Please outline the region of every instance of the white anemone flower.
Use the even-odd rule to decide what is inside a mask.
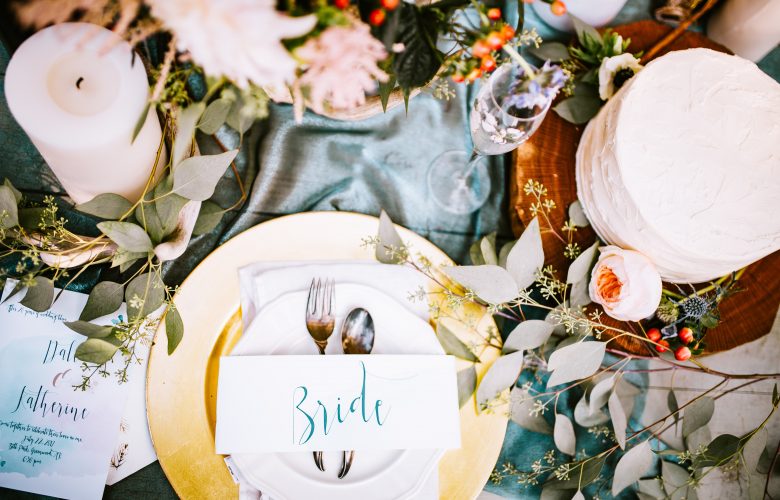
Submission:
[[[607,100],[612,97],[617,90],[630,78],[641,70],[643,66],[639,62],[639,60],[630,53],[625,53],[619,55],[603,59],[598,73],[599,81],[599,95],[602,100]]]
[[[303,36],[312,30],[317,22],[314,15],[292,17],[277,11],[273,0],[147,0],[152,12],[176,37],[178,50],[189,53],[193,61],[202,67],[209,76],[226,77],[239,86],[245,87],[251,82],[259,86],[282,85],[294,81],[297,63],[282,44],[281,40]]]

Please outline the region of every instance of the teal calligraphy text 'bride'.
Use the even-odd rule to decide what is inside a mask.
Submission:
[[[363,424],[374,425],[381,427],[386,421],[390,410],[389,406],[382,410],[383,400],[377,399],[372,405],[367,401],[366,376],[366,369],[364,364],[361,360],[362,381],[360,394],[353,398],[348,406],[343,405],[341,396],[337,397],[335,404],[328,405],[319,399],[313,402],[309,394],[309,389],[303,385],[296,387],[293,393],[293,440],[300,445],[306,444],[317,432],[321,432],[324,436],[328,435],[336,424],[344,424],[352,414],[360,414]],[[302,419],[306,423],[305,428],[298,434],[294,424]]]

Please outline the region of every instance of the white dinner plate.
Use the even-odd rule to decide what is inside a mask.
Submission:
[[[315,467],[311,452],[265,454],[236,454],[231,457],[248,481],[255,487],[277,500],[316,498],[320,499],[359,500],[370,498],[378,500],[408,498],[418,493],[436,467],[444,450],[373,450],[357,452],[350,472],[344,479],[338,479],[337,474],[340,467],[341,453],[333,452],[325,453],[325,473]],[[444,354],[429,323],[423,320],[388,295],[368,286],[355,284],[337,284],[335,288],[336,326],[326,349],[327,354],[342,355],[340,332],[344,317],[355,307],[362,307],[371,314],[375,327],[375,341],[372,354]],[[299,291],[281,295],[260,310],[230,355],[318,354],[318,350],[305,328],[305,313],[308,291]]]

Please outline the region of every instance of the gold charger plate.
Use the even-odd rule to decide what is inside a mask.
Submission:
[[[147,412],[152,440],[161,465],[177,494],[184,499],[198,498],[221,499],[238,498],[238,488],[231,478],[221,455],[215,454],[216,401],[219,357],[228,354],[241,336],[241,325],[238,268],[256,261],[373,259],[373,251],[362,246],[362,240],[377,233],[379,219],[365,215],[341,212],[312,212],[278,218],[251,228],[225,243],[204,259],[180,287],[173,299],[185,323],[185,335],[175,352],[168,356],[164,323],[157,332],[150,355],[147,379]],[[507,417],[503,412],[478,414],[473,397],[461,410],[462,448],[446,452],[440,463],[440,499],[474,499],[483,488],[498,458],[506,431]],[[466,342],[478,342],[494,324],[492,318],[476,306],[459,312],[464,323],[477,324],[476,330],[463,326],[454,332]],[[398,227],[402,239],[436,265],[453,263],[442,251],[420,236],[406,229]],[[479,379],[499,354],[498,350],[487,347],[479,356],[482,362],[476,366]]]

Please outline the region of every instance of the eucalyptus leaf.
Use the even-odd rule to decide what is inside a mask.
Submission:
[[[582,341],[556,350],[550,357],[547,369],[553,372],[547,383],[548,388],[589,377],[595,373],[601,365],[605,354],[606,343],[595,341]]]
[[[172,151],[172,164],[175,171],[190,150],[195,131],[196,125],[205,108],[205,104],[200,102],[189,105],[187,108],[179,108],[176,123],[177,128]]]
[[[79,317],[80,320],[88,322],[100,317],[113,313],[120,308],[123,300],[124,286],[118,283],[108,281],[104,281],[97,284],[90,293],[86,304]]]
[[[195,236],[209,233],[215,229],[222,219],[224,211],[221,207],[214,202],[210,201],[204,201],[201,206],[192,234]]]
[[[495,246],[496,242],[496,233],[494,232],[482,238],[480,242],[480,250],[485,264],[494,265],[498,265],[498,259]]]
[[[180,163],[174,172],[173,191],[177,194],[194,201],[204,201],[213,195],[218,182],[238,153],[238,148],[215,155],[204,155],[187,158]]]
[[[139,318],[145,317],[159,308],[162,304],[165,297],[164,286],[156,273],[144,273],[134,278],[127,286],[125,292],[125,297],[129,319],[133,321]]]
[[[512,241],[503,245],[499,253],[498,258],[498,265],[501,267],[506,268],[506,264],[508,256],[511,251],[516,243],[516,241]]]
[[[674,423],[676,427],[680,417],[679,408],[676,396],[673,389],[670,389],[667,395],[667,406],[671,414],[674,414]]]
[[[748,471],[752,472],[757,471],[759,462],[762,454],[766,447],[768,438],[766,429],[764,428],[759,430],[745,441],[742,451],[745,466]]]
[[[516,283],[517,289],[524,290],[534,283],[538,271],[544,264],[544,253],[538,219],[535,217],[528,225],[512,249],[507,257],[506,268]]]
[[[112,259],[111,266],[112,267],[122,266],[127,264],[131,264],[141,258],[147,257],[148,253],[142,252],[130,252],[120,249],[114,254]]]
[[[697,496],[693,488],[686,486],[690,478],[688,472],[680,466],[664,460],[661,461],[662,469],[662,476],[666,493],[670,496],[672,500],[697,500]]]
[[[105,338],[111,335],[113,330],[112,326],[99,325],[85,321],[78,320],[80,321],[64,322],[64,325],[75,332],[90,338]]]
[[[626,441],[627,417],[617,392],[613,392],[608,399],[608,405],[610,416],[613,426],[615,437],[622,450],[625,449]]]
[[[143,227],[154,244],[158,244],[164,239],[165,235],[159,215],[158,215],[155,203],[153,202],[154,196],[154,192],[148,192],[145,196],[145,202],[138,204],[135,211],[135,216],[137,223]]]
[[[482,240],[478,240],[473,243],[469,248],[469,254],[470,260],[472,265],[482,265],[486,264],[485,260],[482,254],[481,246]]]
[[[477,404],[482,407],[497,397],[505,390],[514,386],[520,374],[523,364],[524,353],[521,351],[501,356],[494,361],[480,382],[477,388]]]
[[[577,227],[586,227],[590,225],[581,203],[579,200],[576,200],[569,205],[568,212],[569,220]]]
[[[637,488],[639,495],[643,494],[655,500],[664,500],[666,496],[665,492],[663,490],[663,482],[657,478],[650,479],[639,479]]]
[[[153,245],[149,236],[142,227],[132,223],[115,221],[105,221],[97,224],[98,229],[106,235],[121,248],[130,252],[148,252],[153,249]]]
[[[467,368],[465,368],[457,372],[458,395],[459,399],[459,407],[463,407],[470,399],[476,388],[476,384],[477,376],[475,367],[472,365]]]
[[[571,264],[568,269],[566,282],[569,284],[575,284],[584,281],[589,282],[590,276],[590,270],[597,254],[599,243],[597,240],[594,244],[580,254]]]
[[[567,46],[559,42],[544,42],[538,47],[529,47],[528,50],[534,56],[542,60],[549,60],[553,62],[558,62],[570,58],[569,52]]]
[[[464,343],[440,320],[437,325],[436,332],[437,339],[446,353],[471,362],[479,362],[478,358],[466,344]]]
[[[444,269],[446,274],[466,288],[473,291],[479,298],[490,304],[501,304],[514,300],[518,295],[518,289],[515,281],[506,269],[494,265],[483,265],[479,266],[466,266],[448,267]]]
[[[585,395],[584,394],[575,406],[574,415],[575,422],[581,426],[586,427],[591,427],[604,424],[610,420],[609,416],[599,409],[592,410]]]
[[[555,329],[554,325],[542,320],[527,320],[518,324],[509,335],[503,346],[503,352],[508,353],[518,351],[534,349],[544,344],[550,337]]]
[[[705,457],[701,460],[696,462],[696,465],[703,467],[715,467],[724,465],[732,459],[737,453],[742,444],[742,440],[738,437],[730,434],[723,434],[718,436],[709,443]]]
[[[547,421],[542,414],[534,414],[534,400],[528,391],[518,387],[513,387],[510,392],[510,416],[511,420],[521,427],[528,430],[535,432],[549,435],[553,433],[553,428]]]
[[[682,433],[684,438],[689,436],[692,432],[708,423],[712,417],[714,410],[714,400],[707,395],[698,399],[685,408],[683,418]]]
[[[171,306],[168,310],[165,316],[165,322],[167,341],[167,347],[168,355],[171,355],[179,344],[183,337],[184,329],[183,321],[179,312],[175,307]]]
[[[105,339],[101,338],[89,338],[78,346],[75,353],[76,359],[88,363],[92,363],[97,365],[101,365],[111,360],[118,349],[120,344],[112,336]]]
[[[590,393],[589,402],[588,400],[590,411],[593,412],[600,410],[608,402],[609,398],[613,391],[616,381],[615,376],[609,376],[598,382],[593,388]]]
[[[44,221],[46,208],[42,207],[27,207],[18,209],[18,224],[23,228],[32,231],[36,231],[40,229],[40,225]]]
[[[571,500],[576,493],[574,489],[569,490],[565,489],[556,489],[547,485],[546,484],[543,488],[539,498],[539,500]],[[522,0],[519,4],[523,4]]]
[[[555,446],[562,452],[573,457],[576,453],[576,438],[573,425],[570,419],[566,416],[562,414],[555,414],[554,437]]]
[[[574,309],[587,305],[591,302],[589,291],[589,282],[586,280],[582,280],[571,285],[568,298],[569,306]]]
[[[206,108],[198,123],[197,128],[203,132],[210,135],[216,133],[225,122],[232,105],[233,101],[226,98],[219,98],[210,103]]]
[[[396,229],[394,224],[386,212],[382,210],[379,217],[378,242],[375,253],[376,259],[380,262],[387,264],[396,264],[403,261],[402,250],[404,246],[403,242]]]
[[[147,101],[144,107],[142,112],[136,120],[131,139],[131,145],[140,133],[146,123],[150,107],[151,109],[151,102]]]
[[[105,219],[114,220],[118,220],[132,209],[132,203],[120,195],[112,193],[105,193],[98,195],[89,201],[75,206],[76,210]]]
[[[24,306],[37,312],[43,312],[49,309],[53,303],[54,295],[54,289],[52,280],[41,276],[34,277],[34,284],[28,288],[24,298],[19,302]]]
[[[173,181],[170,175],[160,180],[154,191],[154,196],[155,200],[154,204],[160,223],[163,235],[163,239],[171,234],[177,227],[181,210],[190,200],[178,194],[172,192]]]
[[[3,182],[3,185],[8,187],[10,189],[14,196],[17,205],[21,202],[22,198],[22,194],[12,183],[9,178],[5,178]]]
[[[655,456],[650,446],[649,440],[644,442],[629,449],[619,460],[616,467],[611,491],[613,496],[617,496],[622,491],[626,488],[639,480],[648,470],[652,465]]]
[[[578,96],[574,95],[561,101],[553,108],[557,114],[567,121],[574,124],[583,124],[587,122],[597,114],[603,104],[600,99],[588,96]]]
[[[0,228],[7,229],[17,226],[19,222],[18,213],[18,208],[14,191],[7,185],[2,185],[0,188]]]

